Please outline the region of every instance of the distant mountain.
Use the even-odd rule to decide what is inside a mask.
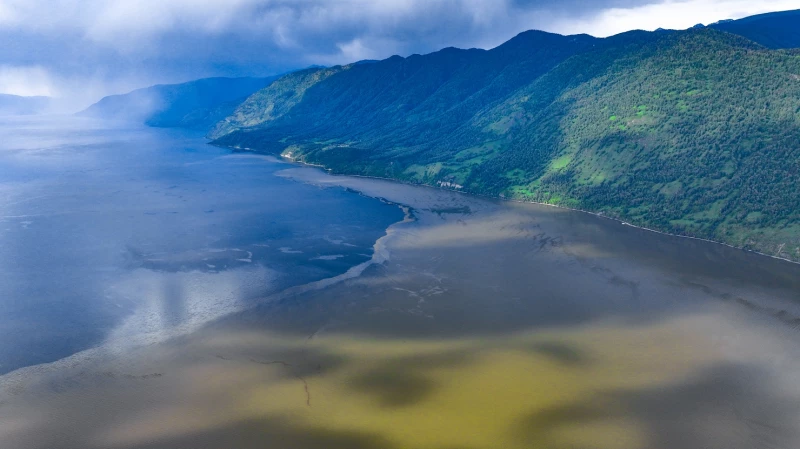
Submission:
[[[0,115],[32,115],[46,112],[50,105],[51,101],[50,97],[36,96],[29,97],[5,94],[0,94]]]
[[[753,16],[738,20],[727,20],[710,25],[710,27],[742,36],[769,48],[777,49],[800,48],[800,9],[791,11],[777,12]]]
[[[536,201],[593,211],[648,228],[711,239],[800,261],[800,84],[800,50],[772,50],[743,37],[709,27],[682,31],[630,32],[604,39],[527,32],[490,51],[447,49],[424,56],[394,57],[379,62],[302,71],[284,77],[253,95],[210,133],[218,145],[269,152],[324,166],[336,172],[377,176],[501,197]],[[784,28],[776,28],[776,36],[784,36]]]
[[[180,84],[158,85],[133,91],[127,94],[108,96],[78,114],[98,118],[133,121],[157,127],[177,127],[207,130],[216,123],[232,113],[249,95],[269,85],[276,77],[267,78],[208,78]]]

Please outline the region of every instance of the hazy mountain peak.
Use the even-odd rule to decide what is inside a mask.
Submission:
[[[22,96],[7,94],[0,94],[0,115],[33,115],[45,113],[50,108],[52,100],[50,97],[42,96]]]
[[[154,126],[195,128],[205,130],[234,111],[236,107],[252,93],[266,86],[276,78],[236,78],[214,77],[178,84],[163,84],[135,90],[126,94],[116,95],[105,97],[79,114],[98,118],[139,122]]]

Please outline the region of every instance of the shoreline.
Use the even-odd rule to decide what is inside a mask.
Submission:
[[[398,207],[403,213],[403,219],[388,226],[383,236],[377,239],[373,245],[372,257],[366,261],[351,267],[345,272],[335,276],[299,285],[292,286],[259,299],[241,310],[228,310],[211,320],[181,329],[159,338],[158,337],[144,338],[128,350],[133,351],[190,335],[216,320],[259,307],[264,304],[283,300],[290,297],[323,289],[360,276],[371,266],[382,264],[392,258],[388,244],[396,235],[398,226],[416,221],[413,208],[384,198],[370,196],[353,189],[348,189],[353,193]],[[15,396],[18,390],[26,389],[25,381],[37,377],[33,382],[40,380],[40,376],[74,368],[86,363],[107,361],[117,356],[112,349],[118,342],[109,339],[97,346],[80,351],[54,361],[22,367],[4,374],[0,375],[0,405],[9,396]],[[280,159],[268,156],[278,163],[287,163]]]
[[[150,448],[191,449],[204,442],[219,447],[259,448],[285,445],[308,448],[355,447],[504,447],[522,449],[538,443],[569,447],[607,438],[609,448],[631,440],[631,447],[668,446],[676,440],[683,449],[714,446],[717,435],[731,435],[723,444],[736,447],[738,441],[773,442],[779,446],[798,447],[794,429],[800,400],[798,336],[800,269],[718,246],[690,243],[627,229],[592,216],[536,206],[525,206],[380,180],[328,175],[325,171],[281,161],[265,155],[241,155],[287,181],[286,194],[310,187],[320,197],[344,195],[371,210],[375,207],[390,215],[358,245],[364,256],[321,281],[258,296],[254,302],[183,337],[123,352],[97,354],[4,383],[0,390],[0,437],[9,449],[51,449],[59,447]],[[563,442],[537,436],[561,411],[590,410],[565,426]],[[462,431],[476,422],[489,423],[472,436]],[[676,426],[690,430],[689,436],[672,440]],[[770,424],[741,430],[743,420]],[[614,420],[596,427],[598,413]],[[363,215],[363,209],[346,207],[343,213]],[[442,425],[430,426],[430,416],[441,417]],[[712,433],[697,422],[714,424]]]
[[[220,146],[218,147],[236,151],[246,151],[258,154],[265,154],[274,158],[275,160],[306,167],[321,169],[331,176],[338,176],[380,180],[411,186],[422,187],[451,192],[467,196],[487,199],[495,201],[523,204],[532,204],[587,214],[612,221],[622,225],[645,231],[667,236],[698,241],[720,245],[733,249],[793,264],[800,265],[800,260],[795,260],[737,246],[719,241],[698,237],[675,234],[632,224],[623,220],[605,215],[601,213],[558,205],[540,202],[496,197],[489,195],[464,191],[426,184],[416,183],[391,178],[353,174],[343,174],[333,173],[331,169],[319,164],[313,164],[282,156],[278,157],[268,153],[261,153],[257,150]]]
[[[242,312],[266,304],[309,292],[321,290],[348,280],[361,276],[368,267],[382,264],[391,258],[389,244],[397,235],[399,226],[417,221],[413,207],[375,195],[368,194],[356,188],[337,185],[340,187],[357,194],[396,206],[403,211],[403,219],[388,226],[384,235],[377,239],[373,245],[372,257],[366,261],[351,267],[345,272],[339,275],[291,287],[262,298],[245,308],[224,312],[220,317]],[[500,198],[436,186],[409,182],[395,179],[373,176],[331,173],[330,169],[318,164],[311,164],[285,157],[279,157],[269,153],[225,147],[222,148],[264,156],[274,162],[303,168],[318,169],[327,176],[384,181],[400,185],[425,188],[462,195],[468,198],[479,198],[502,204],[507,202],[522,204],[531,204],[582,213],[612,221],[621,225],[666,236],[694,240],[714,244],[749,253],[799,265],[796,261],[734,246],[726,243],[695,237],[678,235],[634,225],[618,219],[594,212],[539,202]],[[15,395],[15,390],[25,387],[24,382],[33,376],[39,376],[77,367],[85,363],[108,360],[117,356],[108,350],[116,342],[109,340],[96,347],[83,350],[52,362],[23,367],[0,376],[0,403],[4,400],[5,395]],[[196,332],[216,320],[211,320],[160,338],[149,339],[129,349],[134,351],[155,344],[161,344]],[[296,181],[312,185],[323,186],[310,181],[296,179]]]

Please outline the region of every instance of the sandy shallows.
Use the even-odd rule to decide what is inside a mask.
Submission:
[[[714,245],[652,234],[589,215],[543,207],[490,202],[451,193],[372,180],[327,176],[314,169],[291,169],[282,175],[328,188],[346,187],[410,207],[415,220],[393,226],[379,245],[380,263],[368,266],[362,274],[321,288],[284,296],[215,323],[191,335],[96,362],[89,361],[4,386],[0,414],[0,440],[4,449],[67,448],[362,448],[488,449],[493,448],[692,448],[744,449],[800,446],[800,370],[797,335],[792,326],[798,294],[799,267]]]

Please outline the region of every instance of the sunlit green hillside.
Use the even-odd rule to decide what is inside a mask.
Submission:
[[[702,237],[800,260],[800,61],[800,50],[772,50],[739,36],[711,28],[683,31],[631,32],[605,39],[528,32],[491,51],[446,49],[434,54],[292,74],[250,98],[236,113],[217,126],[214,135],[220,145],[282,153],[344,173],[374,175],[504,197],[550,203],[599,212],[638,225],[674,233]]]

